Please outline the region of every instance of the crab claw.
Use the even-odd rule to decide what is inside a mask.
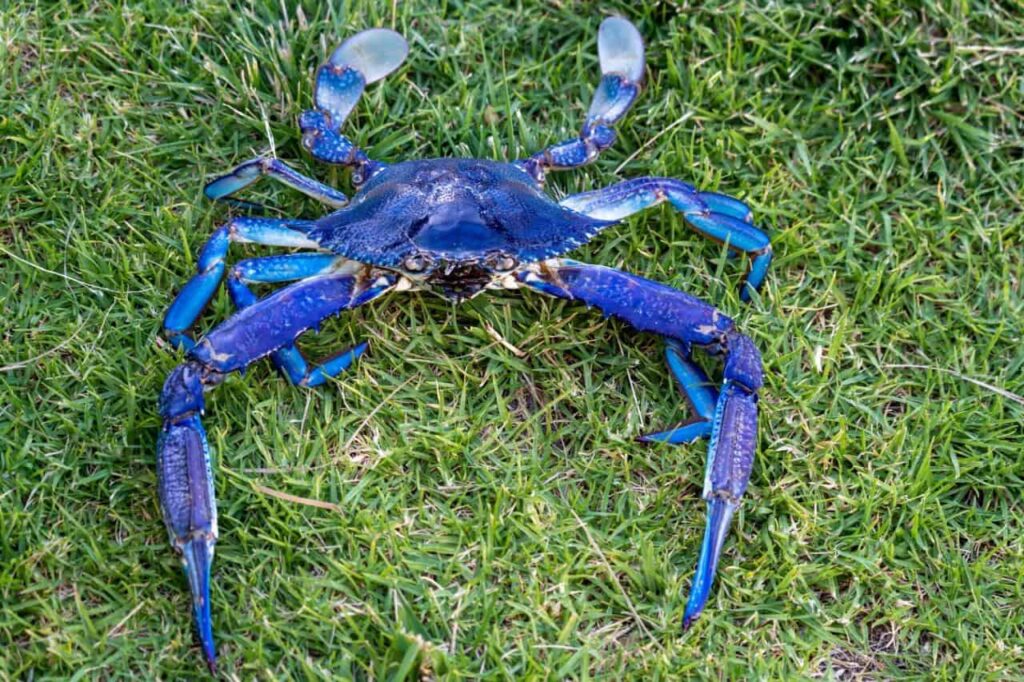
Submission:
[[[216,672],[216,649],[213,635],[210,602],[210,574],[214,550],[214,539],[207,537],[194,537],[183,544],[181,548],[182,561],[192,596],[192,604],[194,620],[204,657],[212,674]]]
[[[748,338],[733,334],[729,339],[733,347],[725,369],[726,383],[720,392],[713,417],[703,495],[707,503],[707,520],[697,566],[684,614],[683,629],[687,629],[704,609],[712,586],[725,539],[734,513],[747,486],[752,468],[757,435],[757,396],[755,391],[761,384],[760,356]],[[743,379],[747,385],[742,384],[736,379]]]
[[[735,510],[738,506],[737,502],[721,498],[712,498],[707,501],[707,521],[697,569],[691,588],[683,619],[683,630],[687,630],[704,609],[711,589],[724,542]]]
[[[210,575],[217,533],[217,515],[208,442],[200,418],[203,408],[203,386],[218,380],[223,375],[213,375],[195,362],[186,362],[174,369],[166,380],[160,399],[160,411],[164,421],[158,442],[158,478],[161,507],[172,545],[179,551],[192,597],[192,607],[196,629],[207,664],[211,671],[215,670],[216,650],[213,636],[210,605]]]
[[[159,448],[160,498],[172,543],[179,552],[192,597],[192,608],[195,626],[207,665],[213,670],[216,662],[216,651],[212,628],[210,601],[210,576],[216,538],[216,512],[209,466],[209,450],[199,416],[193,413],[179,422],[166,425],[160,439]],[[165,388],[165,397],[170,394]]]

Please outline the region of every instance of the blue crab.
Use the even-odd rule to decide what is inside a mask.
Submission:
[[[210,577],[217,523],[210,450],[201,420],[205,392],[265,356],[294,384],[314,388],[346,369],[367,349],[364,342],[317,363],[310,363],[295,344],[299,336],[325,319],[397,291],[426,289],[458,303],[489,289],[526,289],[585,304],[665,339],[668,368],[693,410],[692,418],[669,430],[645,436],[641,440],[679,444],[709,438],[703,496],[707,506],[706,530],[682,625],[687,628],[705,607],[730,521],[748,484],[757,442],[757,394],[764,380],[759,352],[726,315],[691,295],[616,269],[573,261],[562,256],[627,216],[667,200],[697,232],[748,255],[750,264],[740,296],[746,300],[763,280],[772,257],[768,236],[751,224],[751,210],[741,201],[669,178],[643,177],[555,201],[542,190],[547,172],[579,167],[592,161],[616,139],[612,127],[636,99],[644,72],[644,46],[638,30],[624,18],[608,17],[597,33],[601,80],[579,135],[516,162],[447,158],[387,164],[371,159],[340,131],[366,86],[398,68],[409,52],[406,41],[387,29],[370,29],[347,39],[315,73],[315,107],[299,117],[303,146],[319,161],[351,168],[354,197],[300,174],[276,158],[256,158],[207,184],[204,194],[212,200],[225,199],[261,178],[269,177],[337,209],[316,220],[236,217],[217,229],[202,248],[195,273],[173,301],[164,318],[165,333],[174,345],[185,350],[185,360],[168,375],[158,404],[163,423],[158,444],[159,497],[172,544],[181,556],[192,597],[192,608],[202,650],[211,671],[215,670],[216,653],[211,622]],[[238,311],[196,340],[189,332],[223,280]],[[229,267],[225,259],[232,241],[309,250],[243,260]],[[723,358],[723,379],[716,387],[690,356],[695,347]],[[254,295],[249,284],[293,282],[262,299]]]

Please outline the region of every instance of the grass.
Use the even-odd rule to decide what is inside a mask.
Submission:
[[[703,525],[700,491],[704,446],[643,447],[633,437],[682,417],[683,408],[662,366],[660,342],[579,308],[530,294],[484,296],[456,309],[421,294],[394,296],[333,322],[304,345],[314,355],[368,337],[373,353],[338,381],[314,392],[291,388],[264,363],[211,393],[208,418],[221,510],[214,612],[225,676],[238,679],[675,679],[680,678],[1007,679],[1024,677],[1024,426],[1024,210],[1024,19],[1016,2],[672,3],[435,3],[245,2],[61,2],[8,2],[0,12],[0,206],[0,679],[201,677],[183,576],[166,541],[155,494],[156,395],[177,358],[157,338],[162,310],[193,270],[198,247],[229,210],[201,198],[203,180],[269,148],[308,173],[347,188],[343,174],[313,164],[300,148],[294,118],[310,102],[310,72],[342,37],[369,26],[393,26],[411,40],[409,66],[369,90],[345,130],[379,159],[464,155],[503,159],[524,155],[577,130],[596,80],[595,33],[602,14],[619,10],[635,20],[648,42],[649,80],[614,149],[586,170],[552,177],[556,196],[646,174],[675,176],[749,200],[779,254],[760,299],[744,306],[734,293],[743,266],[692,233],[666,208],[632,218],[579,251],[578,258],[629,269],[715,301],[758,342],[767,364],[759,459],[706,616],[685,636],[679,626]],[[253,193],[292,215],[316,215],[322,208],[294,193],[262,185]],[[203,321],[208,326],[230,311],[223,295]],[[332,504],[324,509],[282,498],[283,494]]]

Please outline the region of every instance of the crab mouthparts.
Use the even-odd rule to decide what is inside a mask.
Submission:
[[[425,280],[432,289],[447,299],[458,302],[470,299],[484,290],[493,278],[493,273],[474,261],[450,261],[439,263]]]

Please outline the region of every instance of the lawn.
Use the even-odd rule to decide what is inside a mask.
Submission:
[[[214,2],[10,1],[0,13],[0,495],[0,679],[196,678],[204,672],[191,625],[187,587],[159,517],[154,464],[159,387],[181,357],[158,338],[162,312],[193,270],[199,246],[235,210],[203,199],[202,182],[242,161],[271,150],[304,172],[351,192],[346,173],[314,164],[300,147],[295,117],[311,102],[311,72],[343,37],[370,26],[395,27],[412,45],[408,65],[368,91],[344,130],[377,159],[460,155],[511,160],[577,132],[597,80],[596,31],[603,15],[619,12],[635,21],[648,43],[647,89],[619,129],[619,143],[586,170],[552,175],[548,187],[558,197],[641,175],[672,176],[749,201],[778,254],[761,295],[744,305],[735,290],[745,265],[691,231],[669,207],[650,210],[599,236],[574,257],[630,270],[714,301],[758,343],[766,364],[758,460],[705,616],[685,635],[679,627],[703,529],[703,445],[643,446],[634,437],[688,416],[662,362],[662,343],[584,308],[525,292],[482,296],[457,308],[426,294],[395,294],[329,323],[303,344],[313,357],[366,338],[372,352],[338,380],[312,391],[292,387],[263,362],[210,393],[207,416],[221,515],[213,597],[223,676],[235,679],[673,679],[685,678],[1024,679],[1024,75],[1024,13],[1017,2],[648,2],[379,2]],[[322,205],[266,182],[245,194],[295,216],[319,215]],[[230,312],[223,292],[201,321],[205,329]],[[268,253],[265,248],[234,247],[232,258]]]

